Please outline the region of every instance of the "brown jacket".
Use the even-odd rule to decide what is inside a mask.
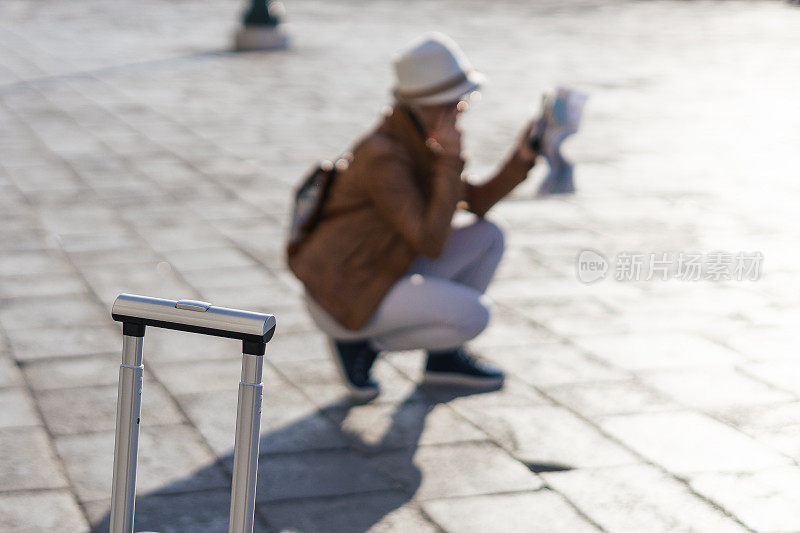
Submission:
[[[308,294],[345,328],[355,331],[364,326],[389,289],[407,270],[418,255],[436,258],[442,253],[450,232],[452,218],[459,203],[480,217],[526,177],[531,165],[515,156],[510,158],[495,177],[483,185],[473,185],[460,180],[464,162],[459,156],[439,155],[426,144],[424,134],[406,108],[399,107],[388,113],[376,130],[365,137],[354,148],[352,162],[346,170],[339,172],[331,189],[319,223],[312,233],[288,259],[289,266],[306,287]]]

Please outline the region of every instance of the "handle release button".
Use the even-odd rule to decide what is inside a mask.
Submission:
[[[176,303],[175,307],[179,309],[190,310],[192,311],[205,312],[213,305],[207,302],[191,300],[181,300]]]

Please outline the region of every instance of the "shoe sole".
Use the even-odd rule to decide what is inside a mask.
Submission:
[[[346,372],[338,355],[334,340],[330,338],[328,340],[329,354],[338,372],[343,383],[348,390],[351,396],[360,401],[369,401],[377,397],[380,392],[379,388],[360,389],[352,385],[347,376]]]
[[[426,372],[423,379],[423,383],[430,385],[446,385],[473,388],[479,388],[488,389],[499,388],[504,384],[504,377],[490,378],[479,378],[456,373],[438,373]]]

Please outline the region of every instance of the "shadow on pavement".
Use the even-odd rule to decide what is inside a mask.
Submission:
[[[347,400],[337,401],[321,409],[327,424],[320,424],[318,411],[261,436],[257,499],[256,531],[324,532],[329,533],[366,531],[409,501],[420,486],[422,475],[413,461],[428,414],[438,405],[459,397],[488,392],[459,389],[438,389],[431,395],[421,386],[413,390],[399,404],[383,406],[393,410],[389,426],[378,441],[367,442],[360,433],[348,430],[344,425],[348,415],[360,405]],[[205,480],[215,477],[208,470],[226,469],[228,484],[233,460],[232,452],[207,467],[148,494],[137,496],[135,511],[135,531],[153,531],[161,533],[227,532],[230,500],[229,486],[203,488],[186,492],[186,486],[202,486]],[[283,441],[297,445],[298,451],[270,453],[271,446]],[[373,459],[378,454],[391,456],[392,472],[381,469]],[[107,511],[102,518],[93,524],[92,532],[108,532],[109,515]],[[259,522],[259,516],[268,523],[268,528]]]

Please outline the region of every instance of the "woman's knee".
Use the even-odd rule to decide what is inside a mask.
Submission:
[[[482,302],[480,298],[476,298],[471,305],[466,305],[462,307],[462,314],[457,325],[459,331],[465,338],[465,340],[469,340],[475,337],[483,331],[488,325],[490,318],[490,309]]]
[[[489,310],[483,303],[476,299],[472,305],[463,305],[457,317],[438,324],[431,324],[409,333],[417,342],[412,348],[424,348],[430,350],[445,350],[455,348],[462,345],[479,335],[488,325],[490,315]]]
[[[494,250],[501,254],[504,250],[505,246],[505,238],[503,230],[498,225],[491,221],[486,219],[481,219],[475,224],[480,228],[481,238],[486,240],[488,244],[487,249]]]

